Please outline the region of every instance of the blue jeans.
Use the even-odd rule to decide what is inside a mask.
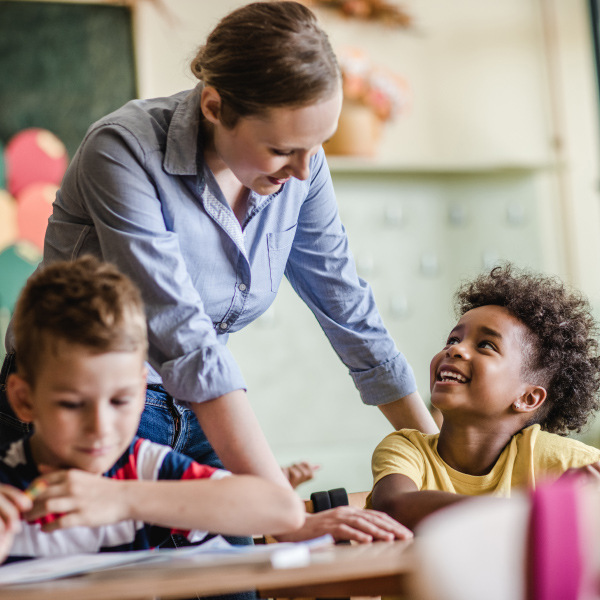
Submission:
[[[160,385],[148,385],[146,396],[146,404],[138,430],[139,436],[170,447],[180,453],[191,457],[198,462],[220,468],[224,468],[216,453],[206,438],[193,411],[180,405],[173,400]]]
[[[138,430],[139,436],[164,445],[168,445],[178,452],[189,456],[198,462],[220,468],[224,467],[216,453],[206,438],[192,410],[181,406],[173,400],[160,385],[148,385],[145,407]],[[31,425],[20,421],[13,412],[6,397],[5,386],[8,375],[15,371],[15,354],[7,354],[0,375],[0,446],[21,438],[30,431]],[[253,600],[258,596],[252,591],[214,597],[220,600]],[[161,547],[177,547],[190,544],[185,537],[173,534]],[[247,545],[253,543],[251,538],[226,536],[229,542],[236,545]]]

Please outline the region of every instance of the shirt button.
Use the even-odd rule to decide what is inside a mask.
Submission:
[[[243,292],[246,291],[247,287],[244,283],[240,283],[238,287],[239,290]]]
[[[219,326],[220,328],[220,329],[224,330],[228,328],[228,324],[225,322],[221,322]]]

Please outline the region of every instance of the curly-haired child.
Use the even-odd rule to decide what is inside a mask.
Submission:
[[[582,295],[568,289],[558,279],[518,270],[509,263],[462,286],[456,294],[456,307],[459,318],[442,351],[435,355],[430,366],[431,403],[444,415],[440,434],[425,435],[415,430],[404,429],[388,435],[375,450],[372,463],[374,487],[367,504],[392,516],[411,528],[430,513],[471,496],[486,494],[509,497],[513,488],[533,488],[542,481],[551,481],[574,469],[597,470],[600,450],[563,436],[570,431],[580,431],[591,414],[599,408],[600,362],[596,324]]]

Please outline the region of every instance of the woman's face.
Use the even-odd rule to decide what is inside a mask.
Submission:
[[[342,102],[341,90],[331,97],[303,107],[286,107],[272,108],[264,115],[239,118],[235,126],[228,129],[216,118],[213,122],[213,151],[221,166],[230,170],[237,179],[246,187],[261,195],[268,195],[277,192],[284,183],[293,177],[305,181],[309,176],[309,160],[335,132],[340,114]]]

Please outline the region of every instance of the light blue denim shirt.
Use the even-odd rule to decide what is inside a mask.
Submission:
[[[349,370],[365,404],[384,404],[416,390],[413,372],[384,327],[369,285],[358,277],[345,232],[339,218],[329,170],[322,149],[311,159],[310,176],[306,181],[290,179],[279,192],[266,197],[251,193],[247,214],[241,226],[204,163],[199,124],[199,87],[167,98],[133,101],[91,126],[68,169],[55,202],[46,235],[43,264],[91,253],[116,265],[139,285],[146,305],[149,337],[150,382],[162,381],[168,392],[179,401],[202,402],[246,386],[239,368],[225,344],[230,332],[235,332],[259,317],[273,302],[284,274],[317,318],[325,334]],[[6,348],[13,347],[9,331]]]

